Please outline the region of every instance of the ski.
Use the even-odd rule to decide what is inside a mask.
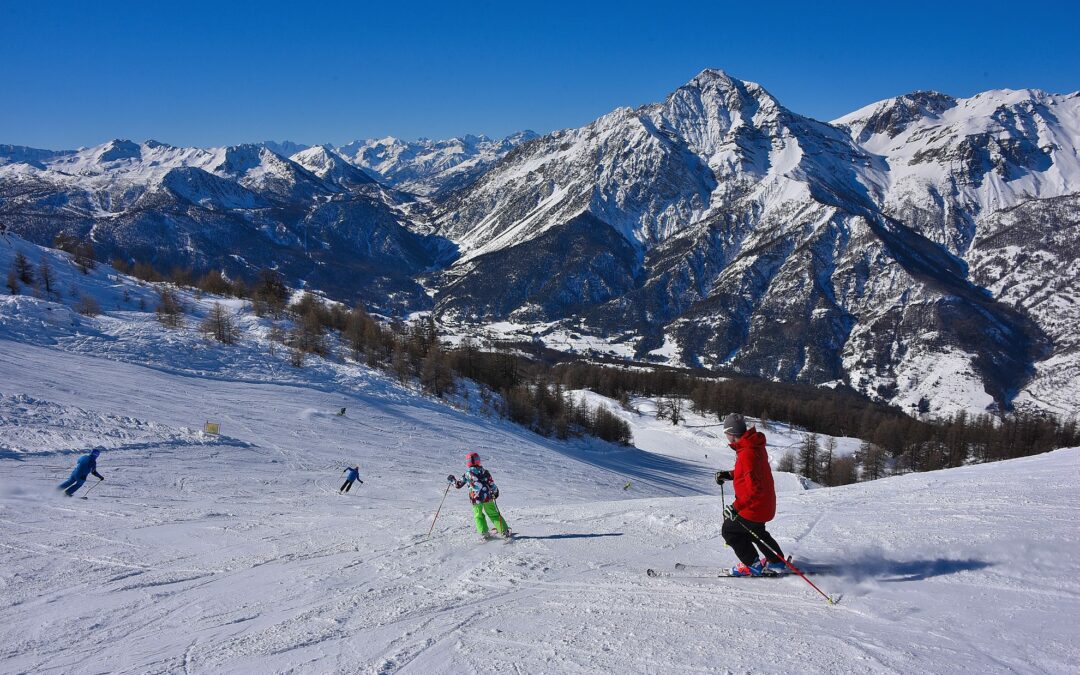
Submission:
[[[685,564],[687,563],[676,562],[674,566],[676,570],[683,571],[706,570],[710,571],[717,568],[713,565]],[[762,576],[782,576],[794,573],[789,568],[782,572],[771,572]],[[720,569],[720,576],[731,576],[726,569]],[[794,565],[793,557],[789,554],[786,559],[788,564]],[[805,574],[810,574],[806,570],[800,569]]]
[[[691,564],[676,562],[674,566],[675,572],[667,572],[649,568],[645,571],[649,577],[698,578],[779,578],[795,575],[789,570],[782,572],[767,572],[755,577],[753,576],[745,577],[731,574],[729,568],[722,568],[718,569],[712,565]],[[813,571],[799,570],[805,575],[813,575]],[[793,558],[789,555],[787,559],[788,564],[793,564]]]
[[[661,571],[650,568],[646,570],[647,576],[654,578],[697,579],[720,579],[724,578],[741,579],[774,579],[783,578],[791,575],[786,574],[768,573],[757,576],[740,576],[732,575],[729,570],[723,569],[710,573],[705,572],[702,565],[702,571],[698,572],[693,570],[683,569],[676,572]]]

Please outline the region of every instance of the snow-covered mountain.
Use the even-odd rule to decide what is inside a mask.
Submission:
[[[256,144],[264,147],[283,157],[289,157],[312,147],[310,145],[287,141],[263,141]]]
[[[33,162],[13,161],[0,166],[0,214],[18,234],[48,244],[60,231],[78,239],[90,237],[102,257],[118,256],[151,262],[166,270],[175,265],[224,269],[228,274],[249,276],[260,267],[278,268],[296,284],[305,283],[350,299],[359,297],[376,306],[423,306],[427,297],[413,277],[431,267],[446,248],[444,242],[412,230],[406,196],[382,187],[327,148],[318,147],[299,152],[293,161],[258,143],[214,149],[180,148],[153,141],[143,143],[115,140],[96,147],[50,156],[36,155]]]
[[[350,163],[330,148],[326,146],[315,146],[293,154],[290,159],[315,174],[321,179],[346,188],[354,188],[359,186],[372,184],[377,182],[363,171]]]
[[[791,112],[760,85],[707,69],[659,103],[615,110],[584,127],[539,136],[527,131],[497,142],[479,137],[408,143],[393,139],[307,147],[285,158],[268,143],[209,150],[120,141],[69,153],[0,146],[0,216],[14,232],[47,243],[58,230],[92,238],[106,252],[238,271],[278,264],[294,279],[342,296],[409,309],[434,306],[444,323],[464,332],[493,325],[538,334],[553,346],[584,343],[627,356],[733,370],[779,380],[851,386],[871,396],[909,408],[925,398],[936,415],[1016,406],[1067,414],[1077,411],[1080,346],[1074,337],[1080,278],[1070,253],[1080,231],[1080,95],[1001,90],[962,99],[921,91],[871,105],[827,124]]]
[[[1032,391],[1017,399],[1047,358],[1062,354],[1060,341],[1028,306],[989,290],[988,271],[973,275],[974,241],[996,245],[984,235],[994,214],[1027,202],[1071,195],[1080,188],[1077,148],[1080,97],[1027,92],[988,92],[962,102],[937,94],[915,94],[874,105],[829,125],[790,112],[760,86],[708,69],[660,103],[615,111],[584,127],[551,133],[512,152],[476,183],[445,200],[436,211],[440,232],[460,246],[462,257],[442,276],[437,308],[448,321],[527,323],[557,340],[582,331],[621,343],[623,352],[709,366],[722,366],[770,378],[818,383],[844,382],[880,399],[908,406],[927,396],[935,413],[974,410],[1051,398],[1059,403],[1074,393],[1066,379],[1047,374]],[[1044,238],[1029,245],[1054,257],[1062,253]],[[1076,220],[1062,214],[1062,226],[1075,229]]]
[[[386,184],[416,194],[437,197],[467,187],[501,158],[517,146],[538,136],[533,131],[523,131],[498,140],[471,135],[445,140],[420,139],[416,141],[404,141],[393,137],[356,141],[340,147],[336,151],[355,165],[363,168]]]
[[[40,167],[42,162],[52,159],[59,156],[72,153],[69,151],[58,151],[48,150],[5,144],[0,144],[0,165],[15,163],[25,163]]]
[[[966,255],[983,215],[1031,200],[1056,197],[1080,191],[1080,156],[1076,153],[1080,132],[1080,93],[1063,96],[1035,90],[994,90],[964,100],[933,92],[918,92],[873,104],[834,121],[866,150],[886,160],[887,168],[878,179],[882,192],[878,201],[883,210],[959,256]]]

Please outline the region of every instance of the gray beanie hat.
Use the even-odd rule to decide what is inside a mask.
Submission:
[[[724,418],[723,425],[724,432],[740,437],[745,434],[747,429],[745,420],[742,415],[735,413],[731,413]]]

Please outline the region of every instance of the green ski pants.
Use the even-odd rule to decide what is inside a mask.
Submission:
[[[473,508],[475,521],[478,532],[482,534],[488,532],[488,524],[484,513],[489,518],[499,533],[504,533],[508,527],[497,506],[496,502],[491,501],[484,503],[480,503],[472,504]]]

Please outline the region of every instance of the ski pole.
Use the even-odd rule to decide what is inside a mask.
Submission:
[[[752,530],[736,516],[735,520],[761,544],[765,548],[776,558],[781,559],[785,564],[789,568],[797,574],[820,594],[831,604],[836,605],[835,601],[830,596],[826,594],[811,581],[797,568],[789,561],[781,556],[770,546],[765,542]]]
[[[447,486],[442,499],[436,512],[429,530],[428,536],[430,536],[433,530],[436,521],[449,490],[451,484],[448,482]]]
[[[726,506],[726,498],[724,488],[724,484],[720,483],[722,498],[722,505]],[[730,545],[725,541],[724,543],[725,547],[730,547]]]
[[[90,488],[87,489],[81,497],[83,499],[88,499],[87,494],[104,481],[100,480],[99,479],[98,483],[93,484]]]

